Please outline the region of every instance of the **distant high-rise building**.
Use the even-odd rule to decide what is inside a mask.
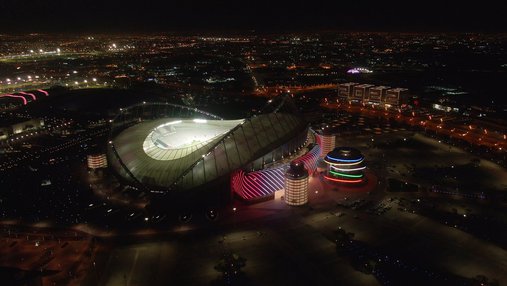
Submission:
[[[352,100],[355,101],[362,102],[366,102],[369,95],[369,90],[374,86],[370,84],[360,84],[362,85],[358,85],[354,86]]]
[[[350,83],[343,83],[338,85],[338,98],[342,100],[346,100],[346,101],[350,100],[353,94],[353,87],[356,85],[358,85],[358,83],[348,82]]]
[[[371,87],[369,91],[368,103],[371,104],[376,104],[380,105],[382,102],[383,98],[385,98],[386,92],[390,87],[384,86],[374,86],[376,87]]]
[[[300,162],[292,161],[288,169],[285,174],[284,189],[284,199],[286,204],[294,206],[305,205],[308,201],[308,186],[309,178],[308,171],[309,170],[305,169],[304,162]]]
[[[407,100],[408,94],[408,89],[402,88],[393,88],[388,90],[387,89],[385,97],[383,101],[386,106],[398,107],[399,106],[404,102]]]

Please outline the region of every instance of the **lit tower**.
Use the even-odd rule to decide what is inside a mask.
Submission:
[[[292,161],[289,168],[285,173],[284,190],[284,199],[286,204],[294,206],[305,205],[308,201],[308,185],[309,177],[308,172],[305,168],[304,163],[299,161],[300,162]]]
[[[327,180],[340,183],[353,184],[362,183],[364,180],[364,170],[366,167],[364,163],[364,157],[359,150],[349,147],[337,147],[326,155],[324,160],[327,165],[327,171],[325,177]]]
[[[320,135],[317,135],[321,138],[319,138],[321,147],[321,153],[320,157],[323,158],[330,152],[334,149],[336,145],[335,140],[336,142],[336,138],[334,134],[327,133],[325,129]]]

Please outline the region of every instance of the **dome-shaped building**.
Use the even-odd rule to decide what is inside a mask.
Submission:
[[[364,162],[364,157],[359,150],[349,147],[337,147],[327,154],[324,160],[327,165],[327,170],[325,178],[330,181],[339,183],[354,184],[361,183],[365,181],[364,172],[366,166]]]

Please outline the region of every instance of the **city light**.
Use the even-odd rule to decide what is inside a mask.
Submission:
[[[364,175],[362,171],[366,169],[364,165],[364,158],[358,150],[350,147],[337,147],[328,153],[323,161],[327,164],[327,172],[324,178],[333,182],[344,183],[358,183],[363,181]],[[345,158],[354,158],[352,159],[343,159]],[[337,161],[341,163],[333,162]]]
[[[385,1],[366,5],[345,3],[268,5],[257,11],[240,4],[230,15],[226,4],[168,3],[126,5],[92,4],[102,10],[91,19],[89,11],[50,3],[14,9],[26,1],[11,1],[4,13],[4,33],[0,35],[0,215],[3,233],[2,266],[17,275],[7,275],[2,284],[100,284],[151,285],[159,281],[168,285],[251,284],[325,284],[349,273],[343,283],[388,285],[433,284],[507,284],[501,252],[507,245],[502,231],[507,225],[501,206],[507,175],[507,125],[504,114],[507,106],[503,73],[507,71],[506,38],[485,23],[489,18],[498,20],[494,27],[503,29],[501,13],[485,6],[441,5],[432,10],[395,7]],[[90,19],[90,36],[73,29],[81,19]],[[235,32],[215,25],[216,19],[232,24]],[[488,33],[466,31],[480,24]],[[28,16],[16,20],[13,11],[22,11]],[[186,21],[197,27],[186,34]],[[280,21],[281,6],[289,21]],[[253,27],[243,27],[241,16]],[[297,32],[301,22],[307,31]]]

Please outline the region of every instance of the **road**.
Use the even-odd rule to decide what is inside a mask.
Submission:
[[[438,134],[446,136],[453,139],[459,139],[464,140],[475,146],[483,146],[505,153],[507,149],[507,135],[491,131],[475,126],[463,124],[462,120],[445,117],[439,117],[435,115],[419,115],[414,113],[410,115],[391,110],[380,110],[358,105],[331,103],[321,103],[323,108],[335,110],[341,110],[352,113],[359,114],[366,117],[379,117],[390,118],[403,123],[413,126],[419,126],[427,131],[430,130]]]

